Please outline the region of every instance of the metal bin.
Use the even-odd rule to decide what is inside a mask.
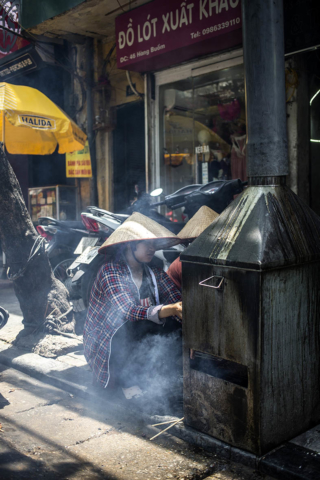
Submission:
[[[320,304],[320,218],[310,209],[285,185],[272,186],[250,186],[182,254],[184,367],[184,413],[186,423],[194,428],[235,446],[261,455],[285,441],[294,437],[320,420],[319,324]]]

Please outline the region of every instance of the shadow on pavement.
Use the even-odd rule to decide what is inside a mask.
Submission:
[[[11,368],[15,371],[13,367],[7,367],[0,363],[0,374],[2,374],[2,381],[14,385],[14,389],[29,392],[34,396],[45,401],[40,403],[36,406],[43,407],[59,404],[70,414],[76,412],[80,413],[82,418],[86,418],[99,421],[115,429],[119,429],[119,421],[121,421],[121,432],[130,434],[134,436],[133,430],[137,431],[137,425],[140,432],[141,424],[141,415],[137,416],[136,411],[144,405],[125,400],[122,392],[116,391],[108,391],[98,388],[98,395],[93,395],[89,396],[84,392],[82,396],[77,393],[73,395],[62,389],[49,383],[47,377],[38,380],[24,373],[20,373],[17,369],[17,377],[10,375]],[[21,403],[21,409],[16,412],[18,414],[29,411]],[[72,404],[72,400],[77,400],[81,405],[81,410]],[[11,403],[0,394],[4,401],[2,409]],[[58,446],[53,442],[51,442],[47,437],[38,437],[53,445]],[[18,428],[25,431],[29,431],[22,425],[16,423]],[[172,448],[166,445],[164,440],[161,444],[163,449]],[[31,434],[38,436],[38,434],[30,430]],[[7,417],[3,417],[3,421],[9,421]],[[4,478],[0,473],[0,479]],[[65,396],[61,400],[61,395]],[[6,413],[4,408],[3,415]],[[2,438],[0,434],[0,442]],[[1,411],[0,420],[2,416]]]
[[[6,441],[1,436],[0,441],[0,478],[3,480],[9,480],[32,479],[44,477],[48,480],[65,479],[71,476],[80,480],[89,478],[93,480],[104,479],[116,480],[117,477],[105,473],[98,470],[93,464],[86,462],[74,455],[62,452],[61,447],[49,441],[45,437],[37,436],[39,439],[43,440],[58,449],[60,449],[60,451],[46,454],[48,462],[50,462],[50,470],[43,460],[36,460],[27,455],[21,453],[16,450]],[[23,429],[34,436],[34,432]],[[20,429],[24,428],[21,425],[15,424]]]
[[[0,392],[0,409],[1,409],[10,404],[10,403]]]

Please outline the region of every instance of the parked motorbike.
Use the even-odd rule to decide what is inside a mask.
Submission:
[[[164,205],[169,209],[173,210],[184,207],[184,212],[190,219],[203,205],[207,206],[219,214],[225,209],[237,194],[241,193],[247,182],[243,182],[239,179],[235,180],[229,180],[213,181],[206,184],[195,184],[184,187],[171,194],[166,196],[164,200],[156,203],[152,203],[152,197],[147,194],[142,195],[130,208],[130,213],[139,212],[153,219],[167,228],[174,233],[179,233],[183,227],[185,223],[177,222],[173,222],[158,212],[155,207]]]
[[[63,260],[74,257],[72,256],[78,254],[74,252],[82,237],[90,235],[89,234],[81,221],[60,221],[50,217],[39,217],[39,224],[36,228],[39,234],[47,240],[46,251],[52,267],[54,268]]]
[[[105,261],[105,256],[97,254],[100,247],[116,228],[118,228],[126,219],[130,215],[118,215],[96,207],[87,207],[88,212],[81,213],[82,221],[90,236],[81,240],[82,246],[82,253],[68,268],[66,273],[71,281],[71,291],[69,290],[73,298],[81,298],[85,308],[87,308],[91,289],[98,271]],[[94,239],[94,245],[91,240]]]
[[[219,214],[229,205],[235,196],[243,191],[244,186],[246,186],[248,182],[243,182],[239,179],[234,180],[222,180],[210,182],[204,185],[196,185],[196,184],[184,187],[172,194],[166,196],[164,200],[153,204],[152,208],[164,205],[172,210],[184,207],[184,212],[190,218],[203,206],[207,206]]]
[[[190,218],[194,215],[201,206],[206,205],[220,214],[232,200],[234,196],[242,191],[246,183],[239,180],[209,182],[204,185],[191,185],[183,188],[166,197],[162,202],[153,203],[152,195],[144,195],[131,206],[129,213],[138,212],[148,216],[175,233],[179,232],[185,224],[170,221],[158,212],[155,208],[161,205],[165,205],[172,210],[183,207]],[[115,214],[96,207],[88,207],[88,212],[81,213],[82,221],[91,235],[95,235],[96,241],[95,246],[89,244],[87,239],[81,239],[82,245],[85,249],[82,254],[72,264],[67,270],[67,275],[72,278],[72,294],[83,300],[84,308],[88,306],[91,289],[99,269],[106,260],[105,255],[99,255],[98,250],[110,234],[129,217],[125,214]],[[152,263],[166,271],[170,265],[179,255],[185,247],[181,244],[156,253]]]

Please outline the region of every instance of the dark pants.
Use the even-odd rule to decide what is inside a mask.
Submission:
[[[161,377],[165,377],[172,374],[173,370],[179,370],[181,367],[182,345],[181,324],[174,319],[168,318],[164,326],[158,325],[148,320],[135,322],[127,322],[117,331],[112,340],[110,364],[110,370],[111,378],[114,378],[121,387],[127,388],[134,385],[138,385],[142,388],[146,388],[156,381],[158,385],[162,381]]]

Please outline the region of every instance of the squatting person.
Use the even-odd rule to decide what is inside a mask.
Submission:
[[[181,328],[182,310],[181,294],[173,282],[162,269],[147,266],[154,256],[155,251],[180,243],[180,239],[167,229],[142,214],[134,213],[112,234],[98,251],[109,256],[109,260],[100,269],[92,289],[84,331],[84,351],[86,359],[92,370],[97,383],[104,387],[108,385],[110,377],[114,376],[122,387],[128,387],[136,383],[136,379],[143,376],[143,372],[148,366],[147,361],[148,352],[142,353],[139,360],[134,361],[134,349],[139,348],[139,339],[148,334],[165,334]]]

